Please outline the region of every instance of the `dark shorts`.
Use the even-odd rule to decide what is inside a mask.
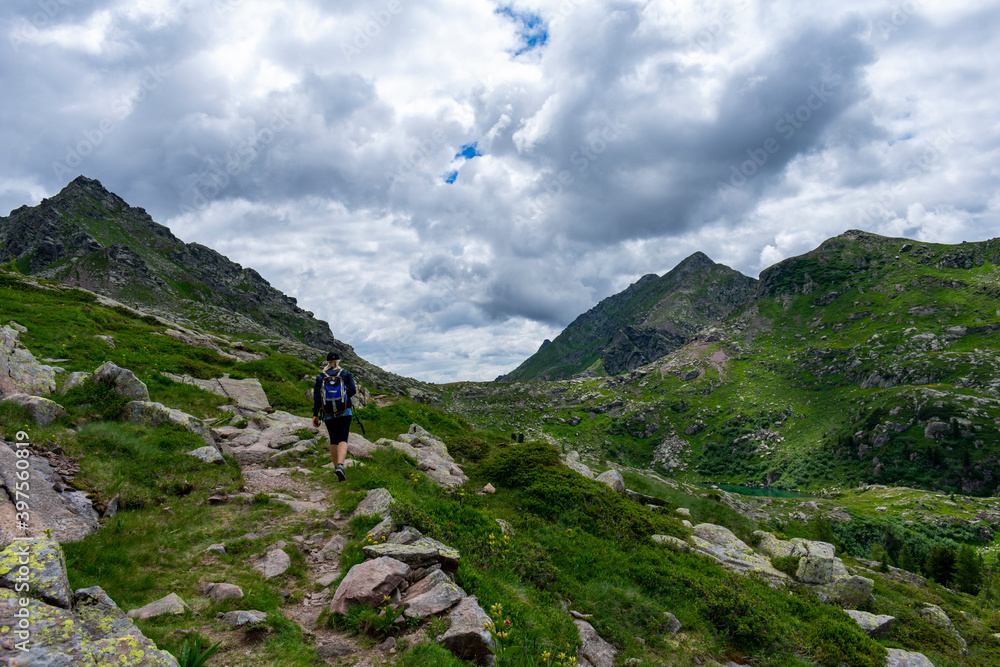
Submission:
[[[348,440],[352,418],[350,415],[324,420],[330,437],[330,442],[335,445],[341,442],[347,442]]]

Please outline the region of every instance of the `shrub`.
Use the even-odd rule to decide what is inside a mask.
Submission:
[[[820,664],[826,667],[839,667],[846,664],[855,667],[884,667],[887,653],[881,645],[862,631],[854,622],[847,617],[843,620],[831,617],[813,624],[807,640]]]
[[[772,566],[776,569],[789,575],[794,578],[798,568],[800,557],[796,556],[787,556],[783,557],[774,557],[770,559]]]
[[[776,608],[772,601],[774,594],[760,577],[753,575],[746,577],[734,576],[726,582],[708,589],[702,598],[703,614],[722,635],[740,648],[748,650],[764,650],[772,648],[780,641],[785,629],[779,620],[782,610]]]

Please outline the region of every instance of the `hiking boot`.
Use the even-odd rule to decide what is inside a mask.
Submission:
[[[343,464],[337,464],[335,467],[335,473],[337,477],[340,482],[346,481],[346,472]]]

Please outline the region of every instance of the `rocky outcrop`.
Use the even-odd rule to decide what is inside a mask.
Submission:
[[[179,410],[167,407],[160,403],[136,400],[126,404],[123,418],[128,421],[149,426],[168,424],[179,426],[201,437],[206,444],[215,447],[215,442],[210,431],[201,420]]]
[[[134,375],[130,370],[124,369],[111,362],[107,362],[95,370],[92,378],[93,382],[112,385],[116,394],[121,397],[134,401],[148,402],[150,398],[147,386]]]
[[[66,414],[66,410],[56,402],[46,398],[20,393],[5,396],[0,402],[17,404],[26,409],[31,420],[40,426],[48,426]]]
[[[711,558],[728,570],[743,575],[754,573],[759,574],[773,581],[785,583],[789,581],[789,577],[772,566],[769,559],[760,555],[726,528],[712,524],[699,524],[694,527],[694,535],[688,539],[695,551]]]
[[[968,653],[967,643],[946,613],[939,606],[925,602],[925,607],[918,612],[920,616],[932,624],[942,629],[953,637],[959,646],[960,653],[964,656]]]
[[[170,373],[161,373],[166,377],[176,382],[197,387],[214,394],[230,399],[237,408],[253,412],[270,411],[271,407],[268,399],[259,380],[255,378],[236,380],[225,376],[220,378],[205,380],[195,378],[189,375],[178,375]]]
[[[624,493],[626,489],[624,479],[619,471],[615,470],[609,470],[596,477],[596,481],[604,483],[616,493]]]
[[[487,628],[492,626],[492,621],[479,604],[476,597],[472,596],[463,599],[453,608],[446,618],[450,628],[435,639],[457,657],[464,660],[484,661],[492,656],[492,650],[496,647],[495,640]]]
[[[595,475],[589,467],[581,461],[579,453],[575,451],[570,451],[562,460],[565,465],[588,479],[595,479]]]
[[[615,667],[615,657],[619,651],[598,635],[592,625],[582,619],[577,619],[573,621],[577,628],[581,642],[578,664],[582,667]]]
[[[849,615],[859,626],[865,633],[874,638],[883,638],[887,636],[895,624],[896,618],[888,615],[878,615],[862,611],[845,609],[845,613]]]
[[[283,411],[275,411],[271,413],[257,412],[251,414],[246,427],[240,428],[229,426],[213,429],[211,434],[217,437],[223,454],[232,454],[241,465],[258,464],[268,462],[272,465],[283,465],[288,461],[295,459],[315,446],[319,437],[303,440],[298,434],[303,431],[326,438],[326,429],[314,427],[310,419],[299,417]],[[301,445],[300,449],[292,454],[280,455]],[[222,406],[226,408],[235,408],[235,406]]]
[[[61,547],[55,542],[44,538],[16,542],[0,552],[0,571],[19,571],[22,566],[27,568],[29,587],[14,591],[15,584],[6,580],[0,582],[0,663],[15,665],[94,667],[179,667],[176,659],[146,638],[100,587],[81,589],[71,594]]]
[[[425,568],[436,564],[448,572],[456,572],[459,566],[460,554],[457,550],[431,538],[421,536],[413,542],[406,544],[395,543],[391,540],[381,544],[368,545],[363,548],[366,558],[390,557],[405,563],[414,569]]]
[[[140,608],[134,609],[128,612],[128,617],[133,619],[144,620],[166,615],[183,615],[186,611],[190,611],[190,608],[184,600],[175,593],[171,593],[163,598],[149,603]]]
[[[690,443],[672,433],[666,437],[661,444],[656,447],[653,454],[653,464],[660,466],[668,472],[683,466],[683,462],[682,456],[690,449]]]
[[[891,648],[887,650],[887,658],[886,667],[934,667],[933,663],[923,654],[899,649]]]
[[[389,557],[380,557],[352,567],[339,586],[330,605],[330,612],[345,614],[353,607],[362,605],[374,608],[383,603],[385,597],[390,595],[411,572],[411,568],[404,563]]]
[[[380,447],[388,447],[398,450],[415,459],[417,467],[434,482],[446,488],[458,487],[467,482],[468,478],[462,469],[449,454],[447,447],[443,441],[429,433],[417,424],[411,424],[408,433],[399,435],[395,440],[381,439],[373,444]]]
[[[75,490],[66,485],[66,481],[52,466],[47,459],[32,453],[25,459],[19,459],[15,452],[19,449],[32,451],[27,447],[0,440],[0,531],[10,537],[43,537],[48,533],[57,542],[73,542],[81,540],[99,527],[98,516],[84,492]],[[17,484],[24,482],[18,477],[18,461],[27,460],[31,494],[31,503],[26,524],[20,522],[13,499],[17,498]]]
[[[52,367],[39,363],[27,348],[19,340],[20,332],[9,326],[2,326],[0,330],[0,397],[19,393],[40,396],[50,395],[56,388],[55,372]]]

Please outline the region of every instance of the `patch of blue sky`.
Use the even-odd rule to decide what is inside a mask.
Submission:
[[[478,142],[472,142],[461,147],[460,151],[456,154],[452,164],[458,163],[459,168],[467,161],[483,154],[478,148]],[[456,169],[445,176],[445,182],[450,184],[454,183],[458,175],[458,169]]]
[[[909,140],[914,137],[914,133],[906,133],[906,134],[893,140],[889,141],[889,146],[893,146],[895,143]]]
[[[510,6],[500,6],[495,13],[506,17],[514,23],[517,29],[517,34],[522,43],[522,47],[513,52],[517,56],[542,46],[547,42],[548,34],[547,24],[539,15],[529,12],[518,12]]]

